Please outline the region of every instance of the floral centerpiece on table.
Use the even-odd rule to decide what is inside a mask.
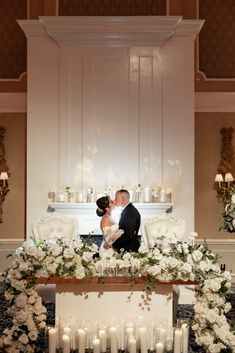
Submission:
[[[34,353],[38,337],[46,325],[46,310],[35,289],[36,279],[40,277],[48,278],[55,277],[84,279],[84,278],[126,275],[132,278],[143,277],[148,285],[146,287],[148,291],[156,279],[167,283],[173,280],[182,280],[186,282],[190,280],[200,282],[196,287],[195,321],[193,328],[196,334],[196,339],[199,344],[204,346],[207,352],[213,353],[222,352],[231,353],[235,351],[235,334],[227,322],[225,315],[231,307],[225,300],[225,294],[231,285],[231,277],[229,271],[221,272],[217,258],[206,245],[194,245],[177,241],[170,242],[165,236],[157,239],[153,248],[149,249],[144,245],[141,246],[138,253],[123,253],[119,254],[106,252],[105,257],[98,259],[93,256],[98,250],[96,245],[88,245],[80,240],[68,244],[65,240],[59,239],[55,242],[44,242],[40,243],[26,242],[16,250],[12,268],[6,271],[3,276],[5,288],[5,297],[11,304],[9,312],[12,318],[12,326],[7,328],[1,333],[0,344],[0,352],[15,353]]]
[[[228,189],[226,189],[228,194],[227,201],[225,205],[224,210],[222,214],[224,221],[223,226],[220,227],[220,230],[223,230],[231,233],[235,232],[235,186],[233,186]]]

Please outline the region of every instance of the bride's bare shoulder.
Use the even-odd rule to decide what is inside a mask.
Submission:
[[[104,215],[101,220],[101,224],[102,228],[105,227],[109,227],[110,225],[110,221],[108,215]]]

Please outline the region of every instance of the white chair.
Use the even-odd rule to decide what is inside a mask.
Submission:
[[[154,244],[157,238],[162,236],[166,236],[170,241],[175,242],[176,239],[182,241],[184,237],[185,233],[185,221],[181,219],[177,219],[165,213],[160,215],[153,218],[147,218],[142,220],[141,225],[142,242],[148,245],[149,248],[153,247]]]
[[[182,241],[185,235],[185,221],[181,219],[177,219],[165,213],[160,215],[153,218],[147,218],[142,220],[141,224],[142,242],[148,246],[149,248],[153,247],[157,238],[162,236],[166,236],[170,242],[174,242],[177,240]],[[173,322],[176,323],[176,314],[180,295],[180,291],[178,286],[174,285],[172,286],[173,292]]]
[[[79,238],[78,225],[77,220],[70,218],[66,217],[54,212],[40,219],[33,221],[32,225],[32,229],[34,241],[38,241],[51,240],[55,241],[58,238],[68,239],[70,243],[71,240]],[[55,289],[56,285],[52,284],[39,284],[35,286],[38,293],[42,298],[44,304],[55,303]]]
[[[32,228],[33,236],[35,241],[54,240],[61,238],[68,239],[69,242],[79,237],[78,227],[78,223],[75,219],[69,218],[57,213],[52,213],[43,218],[36,220],[32,222]]]

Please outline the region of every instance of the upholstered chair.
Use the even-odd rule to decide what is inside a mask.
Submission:
[[[142,241],[146,244],[151,248],[154,244],[157,238],[162,236],[166,236],[170,240],[174,241],[176,239],[180,241],[184,240],[185,232],[185,220],[175,218],[169,215],[164,213],[164,214],[151,218],[143,219],[141,225]]]
[[[78,223],[75,219],[69,218],[55,212],[54,212],[40,219],[33,221],[32,225],[33,239],[35,241],[53,240],[54,242],[58,238],[68,239],[69,242],[79,237],[78,227]],[[38,284],[36,287],[37,292],[42,298],[44,304],[55,303],[55,289],[56,285],[52,284]]]
[[[79,237],[78,227],[78,223],[75,219],[66,217],[54,212],[43,218],[33,221],[32,226],[33,238],[35,241],[54,240],[58,238],[63,238],[68,240],[69,242]]]
[[[150,248],[152,248],[157,238],[162,236],[166,236],[170,241],[175,242],[176,239],[180,241],[184,240],[185,234],[185,220],[175,218],[169,215],[164,213],[164,214],[151,218],[143,219],[141,223],[142,242]],[[173,284],[172,288],[173,292],[173,323],[176,323],[176,316],[180,295],[180,291],[179,286]]]

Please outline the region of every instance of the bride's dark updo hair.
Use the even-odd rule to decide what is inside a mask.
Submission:
[[[106,212],[106,208],[110,207],[109,206],[109,197],[107,196],[103,196],[105,197],[99,197],[101,198],[97,199],[96,204],[98,208],[97,207],[96,214],[100,217],[102,217]]]

